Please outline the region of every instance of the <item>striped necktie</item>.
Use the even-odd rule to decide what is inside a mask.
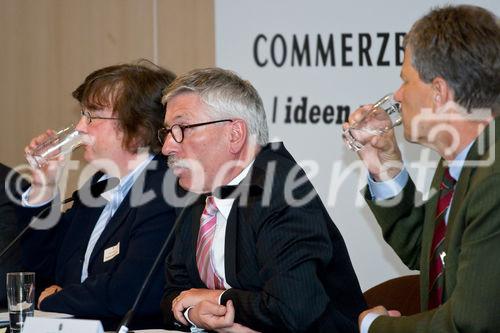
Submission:
[[[451,176],[447,167],[446,166],[443,179],[440,186],[439,198],[436,213],[434,232],[431,248],[429,279],[429,296],[428,309],[430,310],[435,308],[442,304],[442,299],[444,287],[444,263],[445,251],[444,242],[447,225],[445,219],[446,213],[450,205],[453,194],[456,181]]]
[[[213,240],[216,228],[217,216],[218,209],[215,204],[214,197],[210,196],[206,200],[206,204],[200,220],[200,226],[197,243],[196,254],[196,258],[197,266],[201,280],[205,283],[208,289],[224,289],[224,284],[222,279],[216,274],[213,263],[211,253]]]

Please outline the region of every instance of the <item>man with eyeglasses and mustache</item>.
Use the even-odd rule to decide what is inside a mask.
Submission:
[[[173,224],[176,212],[164,199],[162,186],[167,170],[166,159],[160,154],[161,146],[157,140],[157,130],[162,126],[164,113],[161,97],[162,90],[175,78],[174,74],[149,62],[142,62],[105,67],[90,74],[72,94],[82,107],[81,117],[76,126],[77,130],[89,136],[91,143],[84,146],[84,160],[100,170],[72,196],[75,200],[72,207],[63,213],[55,226],[46,230],[31,229],[23,239],[24,261],[26,268],[35,272],[39,290],[43,290],[38,299],[38,306],[41,310],[68,313],[80,318],[100,319],[107,330],[116,328],[120,320],[131,307],[143,281]],[[65,164],[61,160],[50,160],[48,164],[32,172],[32,186],[24,195],[24,224],[50,204],[61,202],[57,192],[58,176]],[[163,271],[159,270],[154,276],[131,326],[138,328],[151,328],[162,326],[159,305],[164,283]],[[119,178],[118,186],[87,202],[84,193],[91,185],[110,177]],[[48,131],[32,140],[25,149],[29,152],[54,132]],[[56,210],[60,208],[57,204],[51,209]]]
[[[225,332],[331,332],[348,333],[357,331],[356,317],[366,306],[343,239],[304,172],[281,143],[268,143],[268,130],[262,101],[255,88],[232,72],[223,69],[211,68],[192,71],[176,79],[165,91],[163,100],[166,104],[165,128],[159,130],[159,138],[164,141],[162,152],[168,157],[169,166],[177,177],[180,189],[199,195],[186,209],[176,233],[175,243],[166,263],[166,286],[162,306],[166,324],[169,328],[199,331],[204,329]]]

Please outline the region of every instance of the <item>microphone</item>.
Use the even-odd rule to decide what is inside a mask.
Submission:
[[[162,259],[170,247],[175,231],[178,227],[187,211],[197,200],[193,200],[192,203],[185,205],[176,219],[173,226],[164,243],[144,281],[132,307],[125,315],[119,325],[115,333],[128,333],[129,331],[128,325],[132,320],[135,314],[136,309],[140,303],[153,275],[157,269]],[[233,186],[227,185],[216,188],[211,194],[221,199],[234,198],[241,194],[247,194],[247,196],[257,196],[262,194],[263,190],[260,186],[242,184],[238,186]]]
[[[125,315],[119,325],[115,333],[128,333],[129,331],[128,325],[129,325],[133,318],[136,310],[141,301],[153,275],[156,271],[159,265],[167,251],[171,247],[171,243],[176,229],[177,229],[189,207],[197,200],[193,200],[193,202],[184,206],[180,213],[176,219],[173,226],[161,248],[150,270],[145,278],[133,305],[130,309]]]
[[[115,177],[110,177],[110,178],[100,181],[90,186],[90,192],[93,197],[97,197],[106,191],[115,188],[119,183],[119,179]],[[4,248],[0,254],[0,260],[10,249],[27,231],[30,227],[40,219],[53,205],[49,205],[39,212],[27,226]],[[77,191],[75,196],[75,193],[70,197],[63,200],[60,204],[65,204],[76,200],[79,196]]]

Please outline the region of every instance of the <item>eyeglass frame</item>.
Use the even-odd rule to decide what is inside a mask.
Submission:
[[[82,117],[86,117],[85,118],[88,126],[89,125],[91,124],[93,119],[110,120],[119,120],[119,118],[117,117],[109,117],[95,116],[91,114],[89,110],[87,110],[81,109],[80,112]]]
[[[225,122],[232,122],[235,120],[231,119],[220,119],[220,120],[198,123],[186,125],[175,124],[173,125],[169,128],[165,127],[161,127],[157,132],[157,136],[159,141],[162,145],[165,143],[167,135],[170,133],[175,142],[180,143],[182,143],[184,139],[184,130],[186,129],[218,123]],[[180,130],[181,136],[180,140],[177,140],[176,136],[174,135],[172,130],[175,128],[179,128]]]

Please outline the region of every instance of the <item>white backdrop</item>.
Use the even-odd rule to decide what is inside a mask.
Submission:
[[[403,54],[401,49],[402,37],[414,21],[429,11],[430,7],[449,2],[428,0],[414,1],[389,0],[384,2],[353,0],[349,1],[251,0],[215,0],[216,45],[216,66],[233,70],[254,84],[264,100],[272,140],[282,140],[297,160],[301,162],[328,209],[331,216],[343,235],[363,290],[390,278],[410,273],[383,240],[378,226],[362,199],[359,190],[365,183],[366,175],[355,154],[344,147],[341,137],[341,124],[358,105],[376,101],[381,96],[398,88],[400,83],[399,74]],[[403,143],[402,148],[408,168],[419,189],[427,192],[437,156],[414,145]],[[494,0],[469,2],[486,7],[497,14],[500,10],[500,1]],[[399,128],[397,134],[403,142]]]

